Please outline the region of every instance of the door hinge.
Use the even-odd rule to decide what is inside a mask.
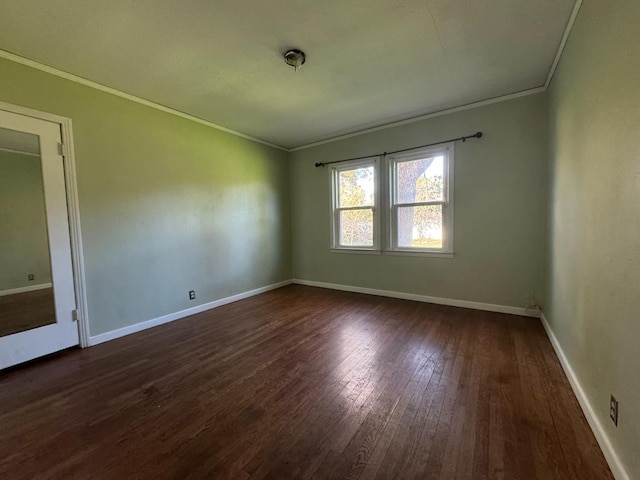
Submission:
[[[78,311],[77,309],[73,309],[71,313],[72,319],[73,321],[77,321],[78,319]]]
[[[62,143],[58,143],[58,154],[61,156],[65,156],[66,154],[66,149],[64,144]]]

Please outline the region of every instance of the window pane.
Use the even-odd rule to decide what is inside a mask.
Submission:
[[[374,191],[375,187],[374,176],[374,166],[368,166],[349,170],[339,171],[338,176],[339,195],[338,202],[338,206],[342,208],[358,206],[374,206]]]
[[[340,212],[340,227],[339,244],[342,246],[348,246],[373,247],[373,210],[367,209],[365,210],[349,210]]]
[[[398,203],[413,203],[444,200],[444,156],[436,156],[427,158],[397,163],[397,195]]]
[[[443,244],[442,233],[443,233],[442,222],[442,205],[429,205],[431,206],[398,207],[397,215],[398,235],[398,247],[405,248],[442,248]]]

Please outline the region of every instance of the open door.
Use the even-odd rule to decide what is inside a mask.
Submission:
[[[0,369],[14,365],[79,344],[78,326],[74,318],[76,309],[63,158],[60,151],[61,137],[59,124],[27,116],[0,110]]]

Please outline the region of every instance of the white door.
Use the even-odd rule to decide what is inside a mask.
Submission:
[[[76,308],[63,158],[58,152],[61,141],[60,124],[0,110],[0,369],[14,365],[79,344],[78,328],[72,314]]]

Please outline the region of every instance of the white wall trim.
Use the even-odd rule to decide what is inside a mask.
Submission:
[[[472,109],[531,95],[542,93],[546,90],[545,87],[538,87],[526,90],[471,103],[421,115],[360,130],[311,143],[291,148],[287,151],[293,152],[318,146],[362,135],[417,122],[428,119]]]
[[[568,21],[562,38],[557,51],[553,62],[544,85],[544,90],[548,89],[560,61],[570,34],[577,17],[579,11],[584,0],[576,0],[572,12]]]
[[[10,112],[34,118],[48,121],[55,123],[61,124],[68,119],[65,117],[54,114],[33,109],[0,101],[0,110],[4,110]],[[2,57],[1,53],[2,51],[0,49],[0,58]]]
[[[89,322],[83,248],[78,191],[76,174],[74,145],[72,123],[71,119],[65,118],[60,121],[62,141],[65,146],[63,158],[65,165],[64,172],[69,216],[71,248],[74,277],[79,340],[80,347],[85,348],[89,346]]]
[[[518,307],[508,306],[454,299],[393,291],[322,282],[298,279],[293,279],[292,283],[301,285],[366,294],[387,297],[451,306],[516,315],[539,318],[539,311]]]
[[[40,284],[10,289],[0,291],[0,296],[6,296],[10,295],[23,293],[40,290],[52,287],[52,283],[43,283],[45,284]]]
[[[442,110],[423,114],[403,120],[395,121],[335,136],[322,140],[289,148],[271,143],[174,109],[121,91],[63,71],[0,49],[0,57],[95,89],[174,115],[208,126],[227,133],[287,152],[293,152],[395,127],[454,113],[481,107],[526,96],[546,92],[552,80],[583,1],[584,0],[576,0],[545,82],[542,86]]]
[[[388,123],[333,137],[319,141],[290,148],[283,147],[222,126],[195,116],[171,108],[101,84],[18,55],[4,50],[0,49],[0,57],[65,79],[95,89],[174,115],[208,126],[227,133],[287,152],[292,152],[365,134],[457,112],[471,109],[547,91],[545,86],[529,89],[460,106],[424,114],[411,118]],[[564,33],[568,38],[568,33]]]
[[[58,115],[8,103],[0,102],[0,110],[6,111],[56,123],[60,125],[62,142],[65,146],[65,151],[63,157],[65,164],[64,170],[70,233],[71,250],[73,267],[74,287],[76,298],[76,308],[78,312],[78,333],[80,347],[89,347],[88,323],[89,325],[86,291],[86,285],[79,205],[75,164],[75,157],[72,124],[71,119]],[[0,50],[0,57],[2,57],[2,50]]]
[[[546,78],[545,84],[539,87],[517,92],[459,106],[438,111],[424,114],[403,120],[388,123],[344,134],[338,135],[322,140],[302,145],[288,149],[289,152],[293,152],[366,134],[382,130],[412,123],[458,112],[472,109],[535,94],[546,92],[552,80],[562,56],[565,47],[583,2],[583,0],[576,0],[551,66]]]
[[[224,132],[284,151],[288,151],[286,148],[242,133],[222,126],[166,106],[138,97],[84,78],[55,68],[0,49],[0,57],[59,77],[86,86],[150,107],[164,112],[196,122]]]
[[[587,396],[578,378],[570,364],[558,340],[550,326],[548,321],[543,312],[541,316],[541,321],[543,326],[574,392],[590,427],[601,449],[614,476],[618,480],[631,480],[614,449]]]
[[[194,307],[128,326],[93,336],[89,337],[89,345],[93,346],[128,335],[184,318],[199,313],[263,293],[286,286],[292,283],[290,279],[282,282],[269,285],[259,288],[203,304]]]

